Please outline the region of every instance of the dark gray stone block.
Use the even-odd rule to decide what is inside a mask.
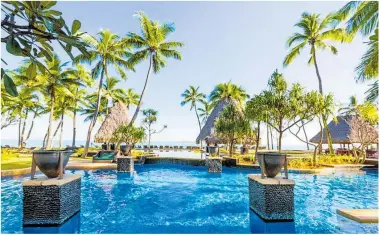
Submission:
[[[134,161],[133,157],[118,157],[117,160],[117,171],[120,172],[133,172],[134,170]]]
[[[208,167],[208,172],[213,173],[218,173],[222,172],[222,158],[218,157],[212,157],[214,158],[210,158],[206,159],[206,164]]]
[[[283,179],[279,177],[273,178],[266,178],[262,179],[260,175],[248,175],[249,187],[249,194],[250,208],[260,217],[264,220],[269,221],[290,221],[294,220],[294,181],[287,179]]]
[[[64,175],[62,180],[56,178],[52,179],[44,178],[25,181],[23,184],[23,225],[26,226],[51,225],[56,226],[62,224],[80,210],[81,200],[81,175]]]

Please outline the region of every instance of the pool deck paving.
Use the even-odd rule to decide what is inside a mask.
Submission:
[[[355,221],[361,223],[378,223],[378,209],[337,209],[337,213],[347,218]]]

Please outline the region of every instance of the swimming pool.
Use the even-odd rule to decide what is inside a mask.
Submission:
[[[2,178],[2,203],[1,222],[2,233],[147,233],[253,233],[278,227],[285,233],[378,233],[378,228],[376,224],[359,224],[336,214],[336,208],[378,208],[378,174],[376,170],[366,171],[366,174],[361,174],[342,176],[316,176],[309,174],[290,173],[289,177],[296,181],[295,192],[295,223],[264,223],[260,220],[249,210],[248,187],[247,174],[258,173],[258,171],[241,169],[223,168],[223,174],[209,174],[206,167],[197,167],[174,165],[144,165],[136,167],[136,175],[132,176],[114,171],[67,171],[67,175],[73,173],[82,175],[82,203],[80,212],[62,226],[57,228],[22,228],[22,193],[21,182],[29,177]]]

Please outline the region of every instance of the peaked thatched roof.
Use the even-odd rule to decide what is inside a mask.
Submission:
[[[369,135],[376,136],[369,141],[376,144],[379,139],[375,137],[378,135],[376,128],[365,122],[360,118],[355,116],[338,116],[337,119],[338,122],[336,124],[333,119],[328,125],[332,140],[333,144],[347,144],[358,143],[362,141],[358,139],[358,127],[353,125],[359,125],[359,123],[364,123]],[[321,131],[311,139],[310,138],[310,142],[319,143]],[[323,136],[322,143],[327,145],[327,140],[326,136],[327,136],[325,128],[323,130]]]
[[[226,106],[232,104],[237,106],[237,102],[234,101],[229,99],[223,99],[218,102],[214,108],[206,121],[205,125],[202,128],[196,140],[197,143],[202,140],[202,141],[206,139],[207,138],[212,139],[216,141],[215,133],[214,132],[215,122],[219,116]]]
[[[119,126],[123,124],[127,124],[129,121],[128,114],[128,110],[124,103],[118,102],[110,109],[109,113],[103,122],[101,126],[95,136],[94,140],[96,143],[100,143],[109,142],[114,132]]]

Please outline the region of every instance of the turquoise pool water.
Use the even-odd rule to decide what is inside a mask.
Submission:
[[[378,233],[378,228],[376,224],[359,224],[336,214],[336,208],[378,208],[378,174],[376,170],[367,171],[363,174],[332,176],[316,176],[291,172],[290,177],[296,181],[295,192],[295,222],[277,223],[265,223],[249,210],[248,187],[247,175],[258,171],[238,169],[223,168],[223,174],[208,174],[206,167],[196,167],[173,165],[145,165],[136,167],[136,174],[132,177],[127,174],[118,174],[114,171],[67,171],[67,174],[82,174],[82,207],[80,212],[62,226],[57,228],[22,228],[22,191],[21,182],[29,177],[3,178],[1,183],[2,195],[1,228],[3,233],[261,233],[265,232],[302,233]]]

